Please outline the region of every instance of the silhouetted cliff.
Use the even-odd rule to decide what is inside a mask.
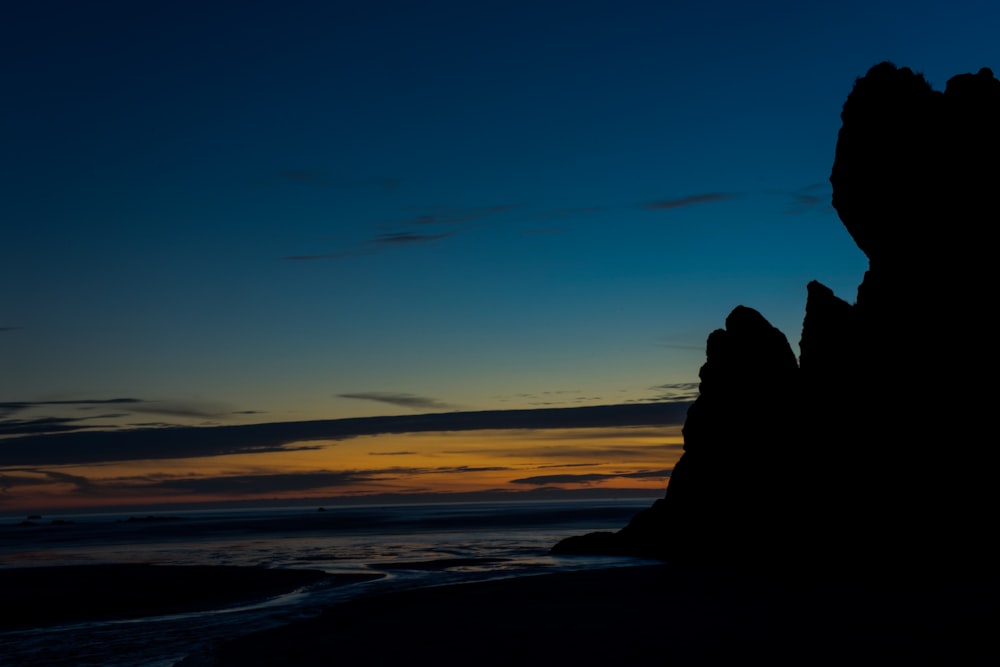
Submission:
[[[675,469],[665,497],[638,515],[622,531],[574,538],[557,545],[556,552],[605,552],[653,555],[676,562],[766,567],[783,572],[823,565],[850,575],[925,575],[930,568],[971,573],[993,566],[999,553],[993,535],[1000,495],[995,477],[998,447],[992,429],[997,361],[992,335],[993,247],[989,226],[997,222],[995,191],[1000,175],[1000,83],[988,69],[951,78],[944,93],[934,91],[920,74],[882,62],[857,81],[844,106],[832,174],[833,206],[870,264],[852,305],[818,282],[809,283],[798,364],[784,336],[754,310],[739,306],[708,339],[707,360],[701,371],[701,396],[691,407],[684,430],[685,452]]]

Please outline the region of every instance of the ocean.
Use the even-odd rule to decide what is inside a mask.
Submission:
[[[0,568],[93,564],[218,565],[309,569],[350,576],[304,588],[258,603],[186,613],[128,619],[80,622],[0,632],[0,664],[5,667],[45,665],[49,667],[171,667],[187,656],[201,653],[219,641],[317,615],[327,606],[352,599],[406,589],[573,570],[641,564],[646,561],[621,557],[555,556],[548,551],[561,538],[598,530],[618,530],[637,512],[651,504],[651,499],[604,500],[413,505],[324,508],[227,509],[143,514],[98,514],[49,516],[38,519],[0,519]]]

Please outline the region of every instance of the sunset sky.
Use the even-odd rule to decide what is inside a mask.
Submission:
[[[868,263],[831,210],[829,182],[841,106],[856,77],[883,59],[923,72],[939,90],[953,74],[1000,66],[1000,5],[990,2],[694,2],[400,1],[88,2],[40,0],[5,4],[0,29],[2,81],[0,173],[0,514],[121,504],[381,496],[414,499],[455,492],[514,494],[555,488],[586,493],[662,492],[678,454],[685,407],[695,396],[706,336],[740,303],[758,309],[797,344],[808,281],[818,279],[851,301]],[[648,405],[657,411],[580,412],[578,424],[559,411],[532,417],[523,410]],[[334,420],[445,414],[411,432],[405,422]],[[761,415],[747,442],[765,441],[768,415]],[[451,413],[491,411],[478,422]]]

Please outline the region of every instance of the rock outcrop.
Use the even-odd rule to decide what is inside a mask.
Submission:
[[[997,442],[992,431],[997,363],[992,306],[995,279],[991,227],[998,219],[995,191],[1000,183],[1000,83],[988,69],[951,78],[944,92],[935,92],[920,74],[882,62],[857,81],[844,106],[832,174],[833,206],[870,264],[853,305],[816,281],[809,284],[798,363],[783,335],[754,310],[739,306],[709,338],[699,398],[690,408],[684,430],[685,452],[675,469],[666,495],[619,532],[583,536],[557,545],[556,552],[590,551],[650,555],[684,563],[763,567],[782,572],[821,567],[854,576],[927,576],[930,572],[977,573],[994,566],[1000,553],[994,533],[1000,501]]]

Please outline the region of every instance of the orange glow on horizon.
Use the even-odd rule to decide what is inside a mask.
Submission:
[[[649,489],[651,496],[665,490],[668,474],[681,454],[680,428],[616,427],[608,428],[431,432],[364,436],[342,440],[289,443],[287,451],[198,458],[135,461],[25,469],[0,469],[0,478],[7,490],[0,500],[2,513],[38,513],[58,509],[64,510],[240,501],[273,501],[374,497],[389,494],[397,498],[418,494],[449,494],[493,491],[512,494],[539,489]]]

